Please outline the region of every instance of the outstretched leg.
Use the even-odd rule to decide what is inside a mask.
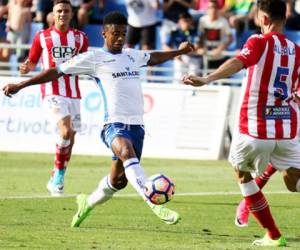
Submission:
[[[110,174],[102,178],[97,187],[90,195],[82,194],[77,197],[78,211],[74,216],[71,225],[73,227],[79,227],[85,218],[89,215],[91,211],[96,205],[101,204],[111,199],[114,194],[118,191],[126,187],[127,183],[127,180],[125,176],[123,165],[122,161],[118,160],[113,160],[111,165],[111,169]]]
[[[126,177],[129,182],[142,198],[150,207],[155,214],[163,221],[168,224],[176,224],[180,219],[179,214],[161,205],[154,205],[145,197],[144,192],[144,186],[147,179],[144,173],[144,171],[140,164],[139,158],[141,158],[135,154],[135,150],[131,141],[126,138],[122,137],[117,137],[113,140],[112,147],[113,151],[118,158],[123,162],[124,169]]]

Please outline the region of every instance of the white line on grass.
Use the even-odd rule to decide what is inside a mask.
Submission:
[[[76,197],[77,194],[69,194],[58,197],[54,197],[49,195],[41,194],[36,194],[38,195],[20,196],[0,196],[0,200],[10,199],[14,200],[15,199],[39,199],[58,198],[69,198]],[[176,196],[225,196],[236,195],[240,195],[240,192],[234,192],[228,191],[230,192],[203,192],[183,193],[176,193]],[[117,194],[114,196],[119,197],[136,197],[140,195],[132,193],[130,194]],[[271,191],[269,192],[263,192],[266,194],[288,194],[292,192],[284,191]]]

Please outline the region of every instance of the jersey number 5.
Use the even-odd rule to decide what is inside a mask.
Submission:
[[[274,85],[275,90],[274,92],[274,96],[279,99],[284,100],[288,97],[288,88],[286,83],[286,79],[287,79],[289,73],[289,69],[287,68],[282,67],[278,67],[277,70]]]

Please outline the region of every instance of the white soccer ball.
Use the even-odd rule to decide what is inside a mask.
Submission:
[[[162,174],[156,174],[152,176],[151,176],[145,184],[144,191],[145,196],[154,204],[158,205],[163,204],[171,200],[175,192],[175,186],[171,179],[166,176]]]

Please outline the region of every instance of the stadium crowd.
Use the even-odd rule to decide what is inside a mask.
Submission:
[[[254,32],[258,32],[256,16],[256,5],[255,0],[71,0],[74,12],[71,26],[86,32],[92,24],[101,25],[103,17],[111,10],[118,10],[127,16],[129,25],[127,40],[127,47],[131,48],[140,45],[141,49],[147,50],[160,49],[167,50],[177,47],[182,41],[190,41],[196,46],[196,52],[175,59],[174,66],[175,78],[179,78],[186,72],[199,74],[203,65],[203,54],[208,57],[208,69],[216,68],[227,59],[223,52],[227,50],[232,51],[241,48],[247,37]],[[31,28],[38,23],[45,28],[53,25],[53,1],[45,0],[0,0],[0,42],[15,44],[28,44],[32,35]],[[300,0],[287,0],[287,18],[286,29],[300,31]],[[0,61],[8,61],[10,56],[13,51],[5,48],[0,48]],[[21,63],[26,57],[26,51],[18,49],[14,52]],[[89,37],[91,45],[93,38]]]

